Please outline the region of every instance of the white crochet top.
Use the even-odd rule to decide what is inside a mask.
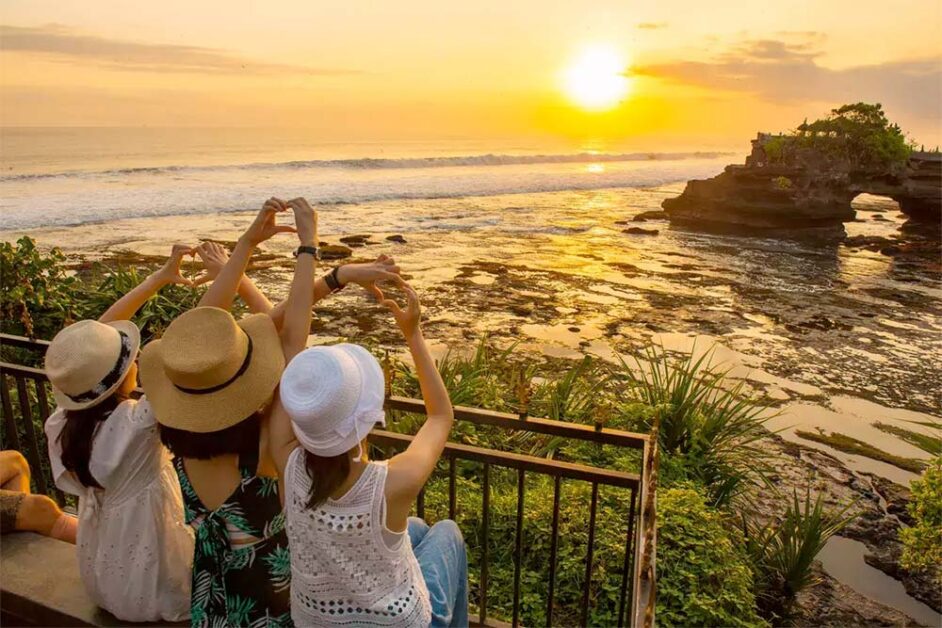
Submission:
[[[300,447],[292,452],[286,465],[285,504],[292,570],[291,613],[294,623],[299,626],[395,626],[428,628],[432,619],[429,594],[406,531],[395,533],[385,528],[386,501],[384,492],[387,470],[386,462],[370,462],[356,482],[343,497],[337,500],[329,499],[315,509],[306,508],[311,482],[306,469],[303,452]]]

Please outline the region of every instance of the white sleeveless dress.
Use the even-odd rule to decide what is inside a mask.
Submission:
[[[297,626],[380,626],[429,627],[431,620],[429,594],[407,532],[395,533],[385,528],[386,501],[384,492],[387,470],[386,462],[370,462],[358,480],[343,497],[337,500],[329,499],[313,511],[306,506],[311,483],[305,467],[303,449],[296,448],[286,464],[285,505],[292,569],[291,616]]]
[[[60,408],[45,423],[51,467],[56,484],[62,491],[78,496],[78,519],[77,552],[81,577],[92,600],[122,621],[181,621],[189,617],[194,537],[192,529],[185,522],[181,491],[169,454],[160,442],[154,414],[146,399],[123,401],[96,429],[88,469],[103,489],[84,487],[74,474],[64,468],[61,458],[62,452],[58,439],[67,419]]]

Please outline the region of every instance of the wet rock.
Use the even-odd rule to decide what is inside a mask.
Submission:
[[[344,236],[339,238],[340,241],[350,247],[357,248],[378,243],[368,240],[371,236],[367,234],[366,235],[361,234],[357,235],[352,235]]]
[[[388,241],[400,244],[406,244],[407,242],[403,236],[399,234],[393,234],[395,235],[390,235],[385,238]]]
[[[320,246],[321,259],[328,260],[343,259],[352,256],[352,250],[350,247],[342,245],[327,244]]]
[[[904,626],[919,625],[912,618],[894,608],[881,604],[862,595],[849,586],[843,584],[824,572],[819,563],[814,562],[813,575],[821,580],[818,585],[804,589],[796,599],[797,613],[793,625],[822,627],[827,626]]]
[[[638,222],[643,222],[649,220],[667,220],[668,218],[667,212],[662,210],[654,210],[642,212],[633,217],[631,221]]]
[[[659,230],[653,229],[646,229],[638,227],[632,227],[623,230],[623,233],[639,235],[657,235],[659,232]]]
[[[859,248],[864,248],[873,251],[877,251],[884,247],[894,243],[891,239],[881,236],[873,236],[862,235],[858,236],[853,236],[845,238],[843,244],[848,247]]]
[[[529,303],[515,303],[509,305],[508,308],[512,313],[522,317],[528,317],[533,314],[534,310],[534,306]]]

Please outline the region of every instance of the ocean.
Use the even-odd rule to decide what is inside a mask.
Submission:
[[[686,178],[708,176],[720,165],[718,153],[694,152],[655,153],[632,151],[553,150],[514,142],[496,142],[486,147],[473,141],[321,143],[289,130],[145,129],[4,129],[0,135],[0,210],[3,230],[23,230],[41,227],[77,225],[148,216],[172,216],[240,211],[254,208],[271,195],[289,198],[301,195],[321,205],[359,204],[364,202],[453,198],[626,187],[651,187]],[[407,215],[394,223],[402,230],[412,226]]]

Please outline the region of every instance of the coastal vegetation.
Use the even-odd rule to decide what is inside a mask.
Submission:
[[[772,137],[763,145],[770,163],[793,164],[812,151],[829,159],[849,164],[855,168],[870,170],[891,171],[903,169],[913,149],[913,145],[906,138],[899,125],[889,122],[880,104],[858,102],[833,109],[827,117],[810,122],[806,120],[792,133]]]
[[[847,522],[842,512],[826,512],[821,499],[779,496],[779,511],[760,513],[752,498],[757,491],[779,495],[767,478],[768,464],[761,442],[770,434],[764,425],[771,413],[712,361],[712,355],[678,357],[657,346],[614,365],[589,357],[576,362],[536,360],[512,345],[500,347],[484,338],[471,353],[449,352],[438,363],[454,403],[641,432],[657,427],[661,466],[658,489],[657,622],[666,626],[713,624],[751,626],[779,623],[792,613],[796,594],[814,583],[810,565],[823,543]],[[15,244],[3,243],[3,332],[49,338],[68,321],[97,315],[148,271],[69,261],[60,251],[40,252],[28,237]],[[517,473],[493,468],[490,479],[490,519],[486,539],[481,509],[482,477],[479,464],[457,463],[456,518],[472,548],[488,547],[490,562],[488,609],[492,617],[510,619],[513,591]],[[528,625],[545,623],[554,490],[552,478],[528,473],[525,482],[524,552],[521,556],[521,621]],[[554,624],[579,624],[589,531],[586,521],[592,490],[586,482],[563,482],[560,504]],[[625,544],[627,490],[600,487],[590,588],[590,625],[616,624]],[[625,471],[639,470],[639,451],[533,434],[517,434],[459,421],[452,437],[459,442]],[[146,338],[158,336],[175,315],[197,302],[199,289],[173,288],[147,305],[138,319]],[[448,478],[442,472],[426,488],[426,514],[431,520],[447,516]],[[417,379],[408,365],[386,355],[394,394],[418,395]],[[388,430],[414,432],[421,418],[391,411]],[[472,604],[480,579],[480,551],[470,551]]]
[[[942,454],[927,467],[922,477],[911,482],[912,499],[906,508],[914,523],[911,527],[900,530],[900,537],[903,544],[901,563],[903,567],[913,570],[924,570],[933,574],[940,587],[942,587]]]
[[[100,263],[71,262],[57,247],[43,253],[38,249],[34,240],[24,235],[16,243],[0,242],[0,332],[50,340],[64,325],[85,318],[96,318],[121,296],[142,281],[150,269],[146,267],[111,265]],[[171,284],[142,306],[135,319],[142,332],[142,338],[145,342],[159,334],[177,315],[197,305],[203,291]],[[155,260],[153,269],[159,265]]]
[[[858,439],[842,434],[834,432],[827,434],[822,431],[816,431],[796,430],[796,435],[806,440],[820,443],[849,454],[859,455],[890,464],[913,473],[919,473],[926,467],[922,461],[889,453]]]

